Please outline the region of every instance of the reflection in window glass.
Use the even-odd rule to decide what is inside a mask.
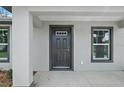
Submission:
[[[8,45],[0,45],[0,59],[5,59],[5,61],[8,57]]]
[[[8,43],[7,39],[8,35],[8,29],[0,29],[0,43]]]
[[[106,45],[94,45],[94,58],[103,58],[107,59],[109,57],[108,54],[108,46]]]
[[[0,27],[0,61],[7,61],[9,57],[8,44],[9,46],[8,41],[8,37],[9,29],[5,27]]]
[[[107,31],[94,31],[93,35],[94,39],[94,43],[108,43],[109,41],[109,32]]]
[[[92,48],[94,48],[92,50],[93,54],[92,52],[93,55],[92,56],[93,60],[109,60],[110,58],[110,29],[105,29],[107,28],[103,29],[105,28],[98,29],[100,28],[97,29],[98,28],[93,29],[92,39],[93,37],[92,41],[93,40]]]

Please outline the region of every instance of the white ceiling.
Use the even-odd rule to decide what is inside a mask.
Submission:
[[[39,16],[39,19],[42,21],[119,21],[124,19],[124,17],[122,16],[103,16],[105,15],[101,16],[68,16],[70,15],[58,16],[54,15],[52,16],[47,15],[43,16]]]
[[[88,7],[40,7],[41,9],[41,11],[39,10],[31,13],[35,16],[40,17],[38,18],[42,21],[119,21],[124,19],[124,7],[109,7],[111,6],[107,7],[109,6],[105,7],[98,7],[100,6],[95,7],[91,6],[93,7],[88,6],[90,7],[86,6]]]

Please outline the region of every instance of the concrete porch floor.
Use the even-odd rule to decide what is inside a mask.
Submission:
[[[36,73],[34,77],[34,85],[37,87],[124,87],[124,72],[122,71],[77,71],[79,72],[73,71],[75,72],[71,71],[40,71]]]

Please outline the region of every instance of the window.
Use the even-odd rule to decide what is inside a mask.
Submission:
[[[67,31],[56,31],[56,36],[67,36],[68,35]]]
[[[5,26],[0,26],[0,62],[4,62],[9,60],[9,27]]]
[[[91,48],[92,52],[92,60],[93,62],[98,61],[96,62],[107,61],[111,61],[112,59],[112,52],[111,54],[112,50],[112,27],[92,27],[92,50]]]

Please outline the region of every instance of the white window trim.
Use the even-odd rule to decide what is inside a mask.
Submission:
[[[0,58],[0,60],[7,60],[9,58]]]
[[[0,45],[10,45],[7,43],[0,43]]]

